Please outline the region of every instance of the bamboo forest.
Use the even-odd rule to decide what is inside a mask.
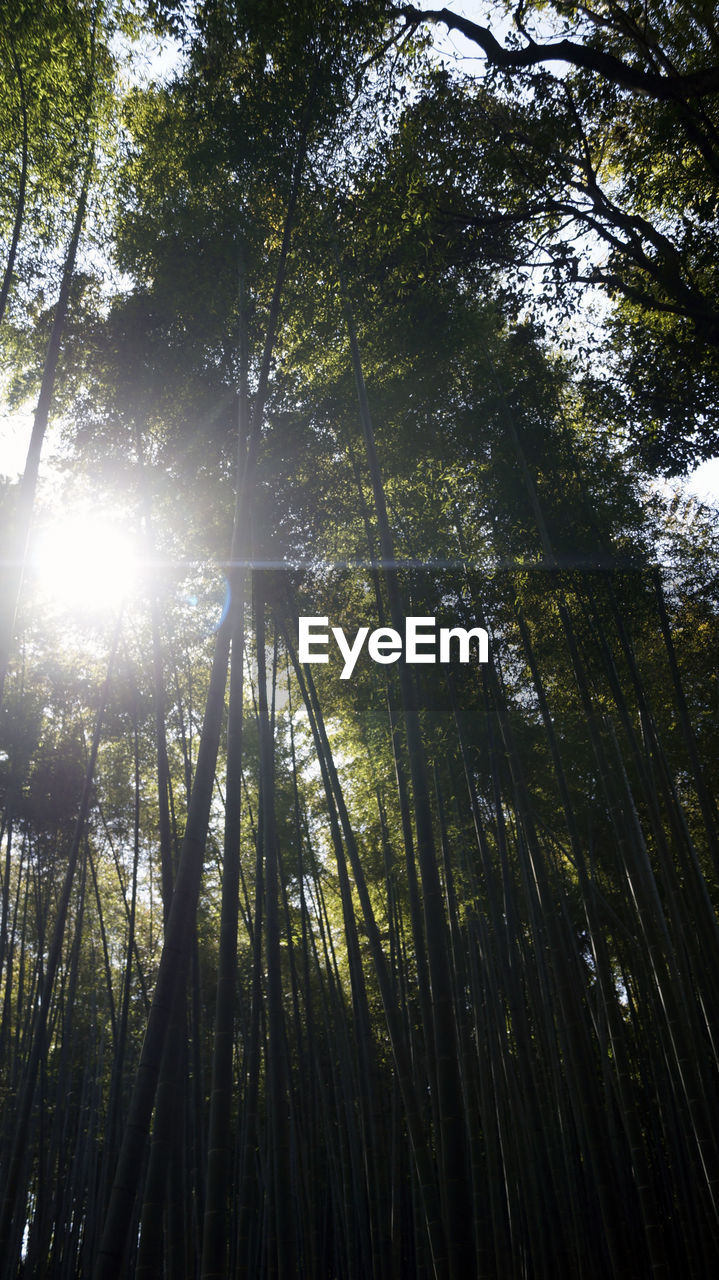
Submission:
[[[0,1280],[706,1280],[719,1274],[719,319],[719,10],[708,0],[419,0],[5,0],[0,12]]]

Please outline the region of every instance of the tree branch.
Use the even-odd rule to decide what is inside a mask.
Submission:
[[[611,53],[581,45],[565,39],[549,44],[539,44],[530,38],[527,46],[519,49],[508,49],[499,43],[490,30],[446,8],[435,10],[421,10],[411,5],[404,5],[396,9],[397,15],[405,18],[410,25],[417,26],[423,22],[442,23],[450,30],[457,30],[482,49],[491,65],[509,71],[537,66],[547,62],[558,61],[597,73],[623,88],[642,92],[660,100],[682,101],[719,92],[719,67],[711,67],[698,71],[670,76],[642,70],[627,64]]]

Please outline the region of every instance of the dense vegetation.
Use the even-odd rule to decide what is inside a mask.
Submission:
[[[714,515],[665,482],[716,454],[719,371],[719,27],[712,3],[531,0],[480,19],[377,0],[13,1],[0,16],[0,338],[8,412],[35,406],[27,466],[3,486],[0,579],[0,1276],[5,1277],[276,1277],[581,1280],[714,1275],[719,1252],[719,819],[712,787],[719,763],[719,546]],[[348,681],[336,650],[324,666],[299,661],[298,618],[403,631],[407,615],[489,631],[489,661],[435,665],[359,661]],[[53,596],[38,531],[56,537],[87,509],[109,513],[137,570],[131,584],[92,518],[84,527],[102,562],[93,582],[57,563],[65,600]],[[152,38],[177,48],[176,69],[157,81],[136,75],[136,41]],[[461,34],[477,56],[468,73],[431,49],[438,29]]]

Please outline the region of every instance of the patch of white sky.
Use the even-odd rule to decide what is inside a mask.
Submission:
[[[134,40],[121,36],[116,37],[114,52],[122,69],[121,82],[128,86],[167,82],[181,69],[183,59],[182,48],[180,41],[168,35],[156,36],[148,34]]]

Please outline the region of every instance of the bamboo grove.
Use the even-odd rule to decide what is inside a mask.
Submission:
[[[8,411],[34,405],[27,467],[2,489],[0,837],[0,1273],[4,1279],[277,1277],[580,1280],[714,1275],[719,1254],[719,816],[717,812],[719,579],[715,513],[662,482],[717,452],[717,23],[711,4],[520,5],[510,31],[449,12],[344,0],[123,4],[17,1],[0,18],[2,166],[0,333]],[[76,502],[119,510],[137,549],[138,581],[109,607],[49,605],[35,531]],[[347,681],[338,662],[302,662],[297,619],[311,616],[345,628],[403,628],[408,615],[489,632],[489,661],[438,665],[360,661]],[[138,39],[175,47],[175,67],[162,78],[132,79]],[[472,41],[478,67],[465,74],[431,50],[439,27]]]

